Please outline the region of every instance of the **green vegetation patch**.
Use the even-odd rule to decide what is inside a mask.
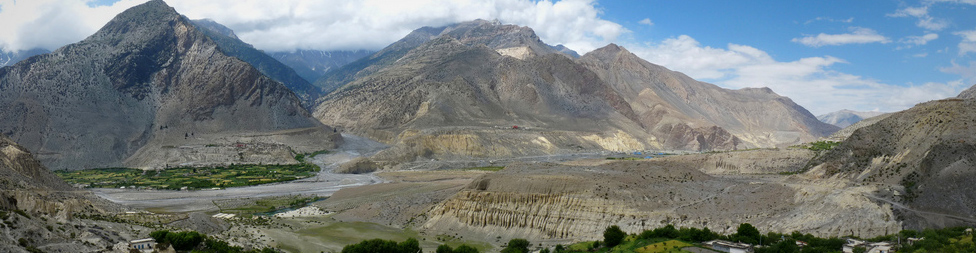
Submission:
[[[813,151],[821,151],[828,150],[832,149],[837,146],[842,142],[826,141],[818,141],[816,142],[808,143],[803,147]]]
[[[299,161],[301,163],[307,163],[306,158],[312,158],[316,156],[322,154],[326,154],[330,152],[327,150],[319,150],[321,151],[317,151],[310,153],[303,153],[295,154],[295,160]]]
[[[319,169],[316,165],[303,163],[302,164],[280,165],[236,165],[208,167],[181,167],[158,170],[144,170],[128,168],[108,168],[71,171],[55,171],[55,174],[71,184],[79,184],[94,188],[109,188],[132,187],[156,189],[180,190],[183,186],[190,190],[199,189],[220,188],[248,186],[289,181],[313,176]]]
[[[310,203],[322,200],[325,198],[314,196],[291,195],[289,196],[279,196],[263,198],[242,198],[218,200],[213,202],[220,210],[220,212],[242,215],[272,215],[277,211],[285,209],[296,209],[306,206]]]
[[[684,242],[676,240],[670,240],[662,242],[656,243],[634,249],[633,252],[642,253],[653,253],[676,252],[689,252],[680,249],[687,247],[694,247],[694,245]]]

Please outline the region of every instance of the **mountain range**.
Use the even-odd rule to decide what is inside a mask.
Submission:
[[[295,70],[299,75],[309,82],[313,83],[324,75],[330,71],[375,53],[375,51],[365,50],[342,50],[332,51],[310,50],[296,50],[290,51],[269,52],[268,54],[272,57]]]
[[[396,146],[381,157],[402,159],[417,156],[444,158],[458,156],[490,157],[547,154],[585,150],[617,150],[672,149],[702,151],[781,146],[812,140],[828,135],[839,128],[821,122],[788,98],[777,95],[767,88],[730,90],[694,80],[684,75],[647,62],[618,46],[612,44],[576,58],[542,42],[530,28],[479,20],[445,27],[424,27],[370,56],[349,64],[322,77],[316,84],[335,91],[322,98],[313,114],[324,123]]]
[[[0,111],[0,131],[34,152],[45,165],[52,169],[77,169],[97,167],[118,167],[145,148],[177,147],[189,140],[215,138],[225,142],[232,142],[241,135],[275,132],[290,129],[309,128],[332,132],[312,117],[302,106],[301,99],[284,85],[266,76],[246,62],[223,53],[232,50],[223,46],[188,19],[160,0],[155,0],[132,8],[118,15],[97,32],[84,40],[0,69],[0,107],[7,109]],[[320,140],[322,147],[334,146],[335,137]],[[156,156],[157,152],[141,152],[146,156]]]
[[[817,116],[817,119],[823,122],[842,128],[844,128],[862,120],[881,115],[886,113],[882,112],[864,112],[848,110],[844,109],[846,110],[842,110],[822,115]]]
[[[43,49],[33,49],[29,50],[25,50],[15,51],[10,52],[0,51],[0,67],[12,65],[20,61],[35,55],[50,53],[50,51]]]

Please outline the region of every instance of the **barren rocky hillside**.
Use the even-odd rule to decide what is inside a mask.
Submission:
[[[772,147],[814,140],[838,129],[818,121],[808,112],[791,101],[766,89],[725,90],[713,85],[695,81],[683,75],[649,63],[614,45],[598,50],[578,59],[542,42],[529,28],[478,20],[440,28],[422,28],[374,55],[348,65],[320,79],[319,83],[337,90],[322,98],[314,113],[316,118],[327,124],[394,145],[392,149],[381,154],[376,158],[399,160],[420,157],[448,159],[475,157],[485,158],[612,150],[617,151],[653,149],[708,150],[727,150],[750,147]]]
[[[891,114],[887,118],[857,130],[839,146],[816,160],[817,166],[806,174],[827,178],[845,178],[864,184],[878,184],[888,186],[887,190],[878,193],[887,199],[905,205],[899,211],[907,226],[913,228],[970,224],[976,222],[976,198],[972,193],[976,191],[972,180],[976,173],[976,100],[951,98],[923,103],[907,110]]]
[[[217,44],[162,1],[156,0],[132,8],[120,14],[96,33],[85,40],[0,70],[0,107],[6,108],[0,112],[0,131],[35,152],[43,163],[53,169],[73,169],[122,166],[123,161],[144,147],[181,146],[181,141],[218,133],[224,136],[251,135],[288,129],[318,127],[330,133],[304,109],[295,95],[283,85],[263,75],[249,64],[224,54]],[[333,147],[332,139],[323,139],[319,146]]]
[[[322,95],[319,88],[314,86],[297,74],[294,70],[267,54],[242,41],[236,36],[232,30],[220,24],[208,19],[192,21],[199,29],[216,43],[221,52],[229,56],[237,58],[248,63],[265,75],[276,81],[280,82],[297,95],[306,108],[311,108],[316,100]]]
[[[830,134],[840,128],[820,122],[809,112],[786,97],[780,96],[768,88],[733,90],[724,89],[712,84],[697,81],[685,75],[648,62],[616,45],[612,44],[584,55],[579,62],[596,73],[619,93],[636,113],[638,121],[651,133],[661,138],[666,146],[686,150],[728,150],[743,146],[760,147],[773,147],[812,141]]]
[[[102,214],[108,211],[114,212],[120,210],[117,205],[96,197],[89,192],[76,191],[40,164],[27,149],[0,135],[0,215],[0,220],[3,220],[3,233],[0,233],[0,252],[27,252],[27,246],[47,252],[96,252],[110,248],[117,242],[129,240],[131,227],[113,223],[76,219],[80,216]]]

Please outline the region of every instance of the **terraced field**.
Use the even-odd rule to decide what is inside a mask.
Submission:
[[[224,167],[182,167],[159,170],[146,170],[126,168],[108,168],[73,171],[55,171],[57,175],[69,183],[77,185],[84,185],[91,188],[117,188],[126,187],[179,190],[185,187],[189,190],[198,189],[223,188],[256,185],[296,180],[313,176],[319,169],[315,164],[292,164],[290,165],[232,165]]]

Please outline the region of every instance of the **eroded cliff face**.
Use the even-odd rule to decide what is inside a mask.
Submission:
[[[47,252],[94,252],[103,250],[120,241],[126,241],[128,238],[121,238],[119,234],[132,230],[132,226],[78,219],[79,216],[92,215],[100,215],[121,210],[120,206],[99,198],[89,192],[75,191],[58,177],[41,165],[27,149],[0,134],[0,213],[3,213],[4,232],[0,234],[0,252],[27,252],[18,240],[24,239],[29,242],[28,246],[34,247]]]
[[[527,164],[511,165],[504,170],[478,178],[454,196],[434,206],[427,214],[428,219],[421,228],[434,233],[459,233],[477,238],[529,238],[533,240],[597,240],[607,226],[617,225],[627,232],[634,233],[670,224],[677,226],[704,227],[723,233],[733,233],[738,224],[749,222],[764,231],[790,232],[797,231],[824,236],[856,235],[869,237],[900,230],[900,226],[889,205],[876,203],[864,196],[875,189],[868,187],[850,187],[843,183],[812,181],[791,177],[770,180],[735,177],[714,177],[703,173],[685,161],[664,160],[660,161],[620,161],[594,166],[547,164]]]
[[[51,216],[62,221],[70,219],[74,215],[100,213],[105,208],[114,208],[114,207],[86,192],[73,192],[72,188],[42,165],[39,161],[35,159],[30,151],[14,142],[4,136],[0,135],[0,210],[11,210],[18,209],[33,213],[39,213]]]
[[[263,133],[295,128],[322,127],[300,104],[298,98],[280,83],[274,81],[239,59],[223,54],[216,43],[197,29],[191,22],[161,1],[156,0],[134,7],[120,14],[96,33],[85,40],[0,70],[0,106],[7,109],[0,111],[0,131],[34,151],[45,165],[54,169],[73,169],[122,166],[123,161],[150,143],[160,146],[204,134]]]

